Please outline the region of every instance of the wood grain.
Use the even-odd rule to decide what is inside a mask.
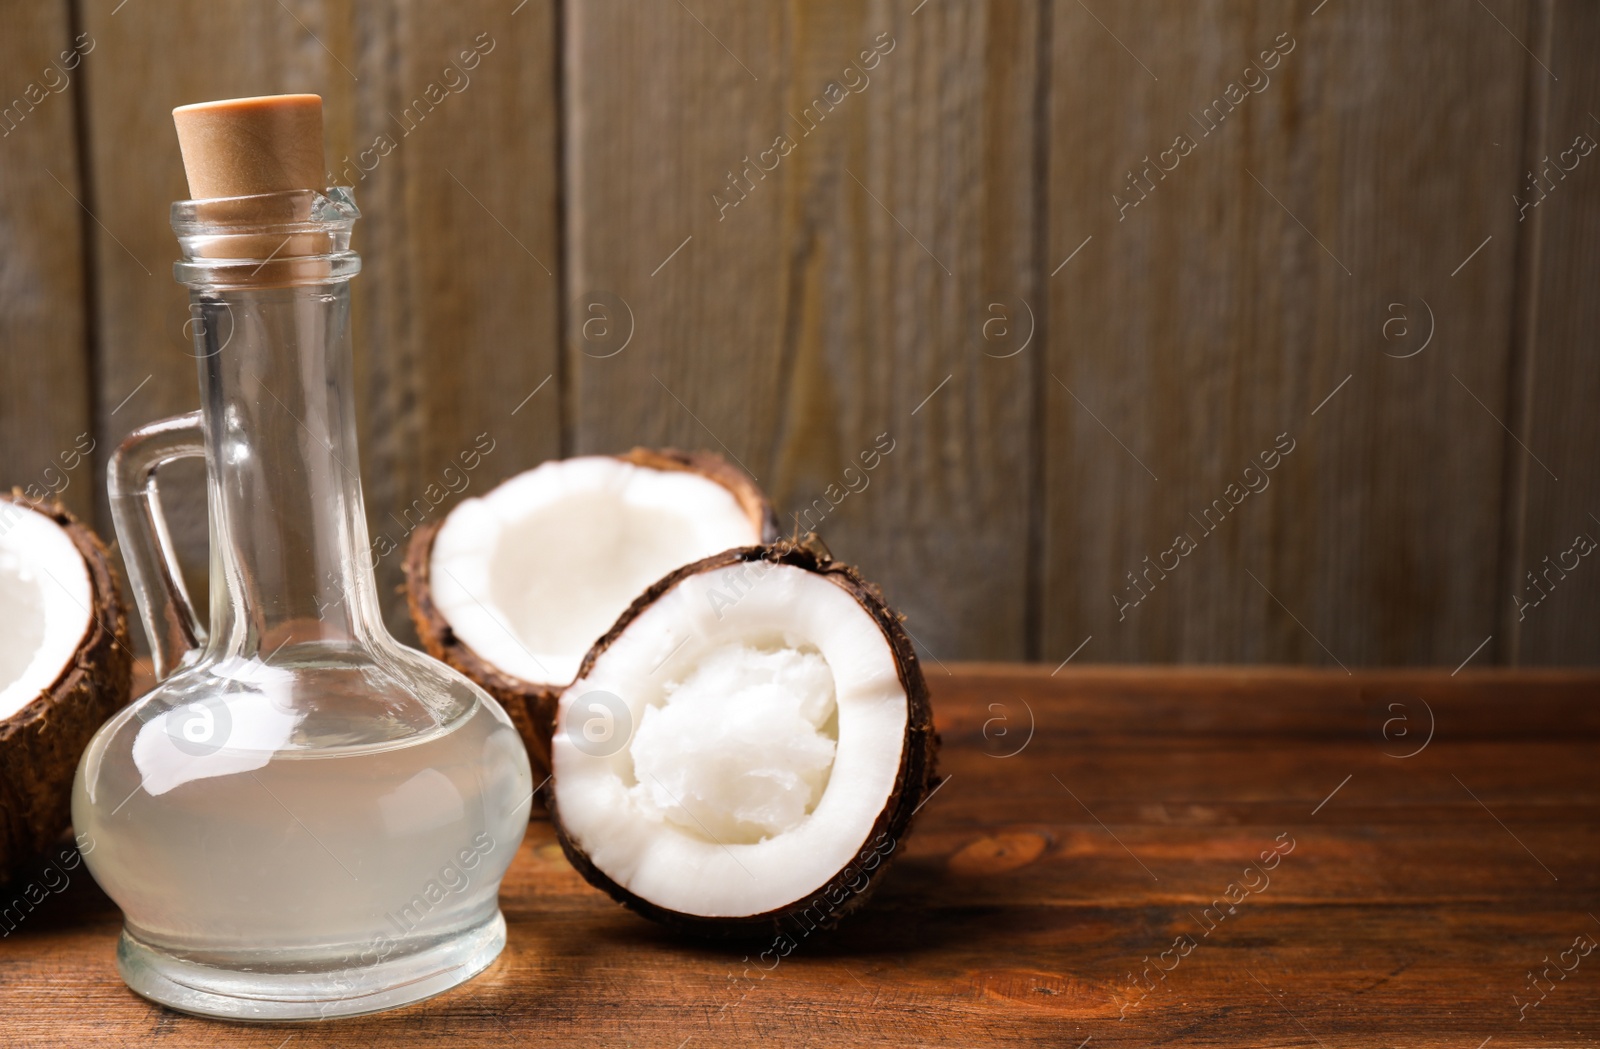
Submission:
[[[410,637],[396,588],[405,534],[464,490],[481,489],[557,450],[560,423],[553,397],[511,412],[555,368],[557,294],[550,264],[556,247],[554,12],[548,3],[528,4],[513,19],[504,4],[459,4],[443,9],[416,3],[361,9],[307,2],[226,6],[197,3],[119,5],[113,0],[87,4],[86,23],[105,45],[88,112],[95,200],[103,224],[96,252],[101,447],[107,451],[134,425],[194,407],[196,376],[185,333],[188,293],[169,276],[177,245],[167,223],[167,204],[186,195],[169,109],[184,102],[287,91],[311,91],[324,95],[329,166],[335,179],[353,185],[366,215],[356,229],[366,268],[355,284],[355,336],[369,526],[375,544],[388,535],[397,547],[378,561],[379,586],[392,627]],[[172,467],[180,549],[190,569],[203,577],[206,545],[201,474],[192,465]],[[471,472],[459,464],[481,433],[495,449]],[[140,391],[118,413],[111,410],[136,388]],[[477,46],[477,62],[459,57]]]
[[[1557,3],[1549,8],[1550,24],[1530,26],[1529,42],[1544,62],[1528,57],[1529,93],[1537,102],[1538,125],[1529,132],[1524,172],[1537,172],[1538,190],[1522,175],[1511,210],[1523,201],[1520,283],[1525,294],[1518,336],[1518,396],[1511,405],[1507,446],[1515,498],[1508,500],[1510,552],[1499,609],[1514,661],[1535,664],[1600,661],[1594,626],[1600,619],[1600,571],[1573,551],[1578,534],[1600,542],[1600,464],[1594,454],[1600,435],[1593,407],[1600,398],[1600,372],[1595,368],[1594,347],[1600,339],[1600,304],[1592,290],[1600,268],[1600,166],[1571,152],[1578,136],[1600,143],[1600,72],[1590,58],[1600,46],[1600,11],[1591,5]]]
[[[1034,268],[1038,14],[1033,4],[895,6],[840,2],[755,8],[720,2],[684,5],[580,4],[568,9],[569,264],[575,296],[567,338],[574,445],[578,451],[617,451],[639,441],[711,448],[739,460],[771,494],[785,530],[816,526],[840,558],[860,564],[901,612],[926,655],[1020,657],[1027,649],[1029,475],[1033,458],[1030,338],[1038,303]],[[594,288],[625,299],[637,326],[626,350],[584,338]],[[985,328],[992,302],[1002,318]]]
[[[462,495],[481,494],[500,481],[559,453],[561,418],[557,394],[559,269],[555,6],[545,0],[520,5],[479,0],[445,7],[415,1],[392,10],[361,8],[357,32],[365,42],[351,65],[363,79],[354,100],[350,141],[365,148],[387,134],[395,145],[361,185],[369,205],[356,331],[366,429],[362,434],[368,517],[378,561],[378,584],[391,630],[408,641],[416,636],[397,594],[406,538],[416,527],[445,513]],[[430,83],[444,99],[423,119]],[[477,65],[459,56],[477,49]]]
[[[1533,612],[1527,575],[1599,531],[1593,410],[1600,198],[1585,159],[1518,222],[1527,171],[1596,123],[1593,6],[1562,0],[1486,0],[1437,8],[1355,0],[1282,6],[1251,0],[975,3],[851,0],[747,6],[727,1],[342,5],[315,0],[228,4],[48,0],[7,23],[0,99],[17,98],[79,31],[95,44],[62,90],[0,139],[0,342],[0,484],[36,484],[88,434],[97,450],[67,477],[66,500],[107,534],[104,458],[132,426],[193,407],[195,382],[165,205],[185,192],[167,110],[179,102],[292,89],[325,94],[331,168],[357,185],[366,271],[355,283],[358,386],[370,531],[382,550],[455,502],[551,455],[654,444],[709,448],[745,464],[792,526],[809,524],[886,589],[936,672],[948,658],[1315,662],[1330,665],[1600,662],[1600,574],[1568,569]],[[175,526],[195,595],[205,598],[202,475],[193,462],[171,468]],[[396,551],[379,557],[378,580],[392,628],[407,639]],[[1212,528],[1201,515],[1256,476],[1268,483]],[[1244,473],[1280,433],[1296,444],[1271,473]],[[1195,144],[1170,173],[1146,168],[1180,133]],[[1196,544],[1177,569],[1150,568],[1182,533]],[[495,44],[470,71],[448,66],[483,35]],[[1209,115],[1232,83],[1242,97],[1221,122]],[[468,472],[458,464],[480,438],[495,449]],[[1295,49],[1248,75],[1283,33]],[[415,118],[430,83],[444,98]]]
[[[1057,3],[1052,31],[1050,209],[1052,261],[1094,237],[1051,281],[1044,653],[1063,656],[1092,634],[1084,659],[1297,662],[1456,664],[1499,627],[1497,579],[1505,455],[1504,431],[1515,268],[1516,216],[1503,205],[1519,177],[1525,54],[1481,5],[1407,10],[1364,0],[1311,7],[1216,0],[1160,5],[1159,15],[1128,5]],[[1274,471],[1247,468],[1282,433],[1295,447]],[[1499,19],[1522,30],[1527,5],[1498,3]],[[1197,547],[1186,556],[1160,556],[1186,533]],[[1181,134],[1193,143],[1187,157],[1168,152]],[[1219,526],[1202,520],[1214,500],[1222,500]],[[1498,658],[1500,640],[1479,657]]]
[[[1087,669],[959,665],[931,679],[948,783],[931,799],[873,904],[828,940],[805,940],[785,958],[760,957],[765,945],[720,949],[677,939],[615,906],[570,870],[545,823],[534,823],[502,890],[511,943],[492,969],[457,991],[389,1015],[286,1029],[208,1023],[145,1004],[119,984],[112,959],[119,915],[85,876],[42,904],[7,937],[0,973],[8,1004],[6,1043],[22,1046],[253,1046],[424,1045],[440,1039],[481,1046],[723,1045],[774,1044],[966,1046],[997,1045],[1438,1046],[1599,1044],[1600,1000],[1586,958],[1519,1021],[1515,993],[1528,1003],[1526,974],[1585,934],[1600,938],[1593,900],[1600,887],[1600,788],[1589,771],[1600,736],[1600,676],[1551,672],[1403,672]],[[1197,945],[1142,997],[1129,982],[1185,933]],[[1216,901],[1244,879],[1256,886],[1226,915]],[[1276,844],[1285,850],[1269,870],[1244,871]]]
[[[0,487],[16,486],[38,496],[59,495],[73,512],[88,520],[93,514],[98,477],[91,458],[90,384],[83,260],[83,210],[75,113],[86,63],[95,62],[93,40],[81,42],[88,55],[77,49],[66,3],[44,3],[8,12],[0,44],[0,92],[0,210],[0,409]]]

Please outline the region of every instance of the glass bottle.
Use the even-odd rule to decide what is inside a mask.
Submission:
[[[380,618],[359,478],[352,390],[348,283],[361,266],[348,241],[358,213],[348,189],[176,202],[171,216],[184,253],[174,272],[191,290],[191,331],[200,374],[201,411],[144,426],[129,436],[108,464],[112,511],[135,597],[152,644],[159,685],[103,726],[81,758],[72,800],[74,825],[89,869],[126,916],[117,959],[126,984],[147,998],[187,1012],[241,1019],[303,1019],[371,1012],[428,997],[467,979],[493,961],[506,941],[498,885],[524,834],[534,785],[520,738],[497,702],[456,672],[392,639]],[[157,468],[178,457],[206,459],[211,568],[209,630],[201,629],[182,584],[156,492]]]

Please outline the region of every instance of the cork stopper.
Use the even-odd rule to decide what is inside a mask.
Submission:
[[[323,144],[322,98],[313,94],[289,94],[224,100],[181,106],[172,110],[192,200],[323,189],[326,171]]]
[[[300,229],[312,219],[313,203],[325,189],[322,98],[313,94],[290,94],[213,101],[177,107],[173,114],[195,215],[215,227],[209,235],[191,239],[187,249],[193,258],[241,260],[236,271],[213,270],[211,280],[236,286],[276,287],[325,280],[333,270],[325,255],[335,247],[329,231]]]

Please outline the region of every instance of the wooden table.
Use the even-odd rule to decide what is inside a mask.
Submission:
[[[1600,675],[1571,673],[1330,672],[1287,670],[1035,668],[930,667],[948,780],[931,799],[879,897],[831,940],[807,942],[767,972],[755,952],[684,942],[618,908],[572,873],[543,822],[534,823],[502,890],[511,942],[498,963],[468,985],[426,1003],[376,1017],[292,1027],[235,1026],[190,1018],[146,1003],[125,990],[112,966],[118,912],[80,872],[0,944],[0,1045],[38,1046],[458,1046],[985,1045],[1483,1046],[1600,1044],[1600,957],[1570,948],[1600,941]]]

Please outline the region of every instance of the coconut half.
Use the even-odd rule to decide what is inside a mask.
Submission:
[[[128,701],[131,691],[132,661],[126,616],[106,549],[95,535],[60,506],[33,501],[16,492],[0,495],[0,885],[24,862],[48,847],[69,824],[72,780],[82,751],[101,724]]]
[[[926,685],[909,638],[882,596],[853,569],[803,547],[781,543],[724,552],[675,571],[642,594],[586,656],[579,678],[559,697],[546,802],[567,857],[588,880],[637,912],[684,931],[716,937],[806,936],[861,906],[903,844],[911,819],[933,785],[936,741]]]
[[[574,679],[586,652],[645,588],[676,568],[723,550],[772,540],[777,528],[767,499],[746,475],[715,454],[637,448],[621,456],[587,456],[549,462],[507,480],[481,498],[466,499],[436,524],[419,529],[410,541],[405,566],[409,607],[425,651],[467,675],[504,705],[523,737],[535,766],[548,773],[551,720],[558,694]]]

